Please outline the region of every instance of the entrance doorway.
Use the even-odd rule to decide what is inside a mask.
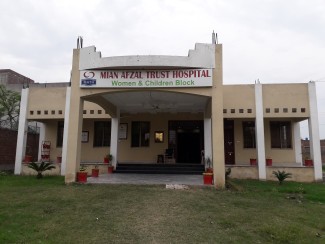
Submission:
[[[234,134],[234,120],[232,120],[224,119],[224,142],[225,160],[225,164],[235,164],[235,153]]]
[[[195,164],[200,163],[200,135],[199,133],[187,132],[179,132],[181,133],[177,133],[177,151],[178,153],[177,162],[182,163],[186,163]]]
[[[174,149],[175,158],[177,163],[192,164],[201,164],[201,152],[204,147],[204,140],[203,121],[169,121],[169,125],[168,142],[169,147]]]

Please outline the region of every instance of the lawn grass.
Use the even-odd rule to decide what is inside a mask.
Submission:
[[[275,182],[266,182],[243,180],[233,181],[234,190],[228,190],[218,191],[209,187],[192,187],[188,190],[173,190],[167,189],[163,186],[133,185],[81,185],[77,184],[65,185],[63,177],[46,177],[38,181],[35,177],[19,176],[0,176],[0,243],[325,243],[325,184],[304,184],[292,182],[285,182],[281,187]]]

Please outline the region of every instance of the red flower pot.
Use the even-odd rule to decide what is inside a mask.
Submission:
[[[29,163],[32,162],[32,156],[28,155],[25,155],[24,161],[25,163]]]
[[[203,173],[203,179],[204,185],[213,185],[213,173]]]
[[[251,158],[250,161],[250,165],[255,166],[257,165],[257,159],[253,158]]]
[[[99,169],[92,169],[92,177],[98,177],[99,175]]]
[[[83,183],[87,182],[87,172],[77,172],[77,182],[79,182]]]
[[[272,166],[272,159],[266,159],[266,166]]]
[[[305,166],[313,166],[313,160],[311,159],[305,159]]]
[[[105,157],[104,159],[104,163],[109,163],[109,159]]]
[[[108,166],[108,174],[114,173],[113,172],[114,167],[112,166]]]

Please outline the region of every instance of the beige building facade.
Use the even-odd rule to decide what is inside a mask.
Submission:
[[[56,162],[57,155],[63,158],[59,166],[60,174],[65,176],[66,183],[74,182],[80,164],[100,164],[105,154],[112,154],[114,167],[124,163],[133,163],[152,164],[157,163],[157,157],[170,148],[173,153],[173,164],[204,164],[208,157],[213,163],[214,183],[217,188],[223,188],[225,184],[225,167],[232,167],[232,177],[247,179],[273,180],[272,171],[279,169],[293,173],[293,180],[310,182],[322,180],[322,175],[315,84],[311,82],[302,84],[275,84],[223,85],[222,44],[198,44],[186,56],[128,56],[104,57],[92,46],[73,50],[71,81],[69,85],[50,87],[31,86],[22,90],[21,108],[15,167],[15,174],[24,174],[26,167],[23,160],[25,154],[26,126],[28,121],[36,121],[42,124],[40,141],[51,141],[50,161]],[[310,129],[312,167],[304,165],[301,153],[301,143],[299,121],[308,120]],[[250,165],[251,159],[257,159],[257,165]],[[39,161],[42,156],[42,146],[40,142]],[[268,158],[272,158],[272,165],[267,164]]]

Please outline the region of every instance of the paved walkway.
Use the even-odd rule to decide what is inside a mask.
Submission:
[[[102,174],[97,177],[88,177],[87,182],[95,184],[147,184],[152,185],[171,184],[192,185],[203,186],[203,175],[190,175],[168,174]]]

